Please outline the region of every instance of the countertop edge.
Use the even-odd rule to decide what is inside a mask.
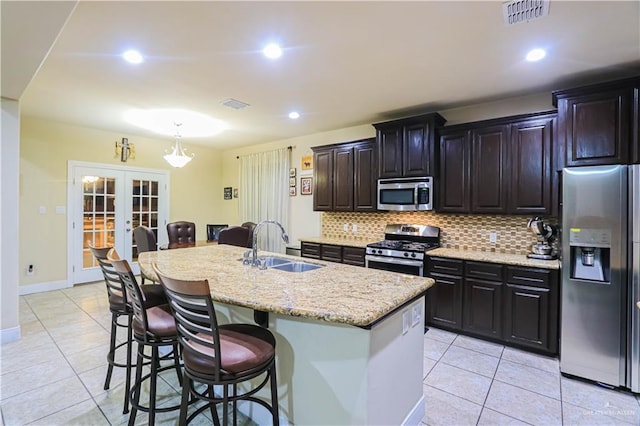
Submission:
[[[525,255],[520,255],[480,251],[464,250],[442,248],[438,248],[426,252],[427,256],[441,257],[484,262],[527,267],[555,270],[560,270],[560,260],[547,260],[533,259],[529,258]]]

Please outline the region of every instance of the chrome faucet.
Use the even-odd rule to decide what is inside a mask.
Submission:
[[[289,243],[289,238],[282,224],[276,221],[262,221],[256,225],[253,231],[252,252],[251,266],[259,267],[261,269],[266,269],[260,264],[260,260],[258,259],[257,252],[258,251],[257,246],[258,231],[262,228],[263,225],[269,224],[273,224],[277,225],[280,229],[282,233],[282,238],[286,245]]]

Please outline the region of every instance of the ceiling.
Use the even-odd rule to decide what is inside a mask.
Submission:
[[[175,108],[192,110],[224,121],[230,129],[214,137],[184,140],[224,149],[266,142],[492,100],[569,87],[589,81],[629,76],[640,72],[640,1],[575,2],[551,0],[548,16],[526,23],[508,26],[503,23],[502,5],[499,1],[389,2],[221,2],[79,1],[39,69],[20,97],[21,114],[123,133],[127,136],[159,137],[122,120],[128,109]],[[12,66],[5,57],[8,47],[28,46],[32,38],[42,34],[24,25],[20,37],[8,38],[3,27],[3,73]],[[277,61],[263,57],[261,48],[269,41],[280,41],[285,52]],[[124,62],[119,54],[131,47],[141,50],[146,62],[135,66]],[[547,48],[547,57],[536,63],[525,62],[524,55],[533,47]],[[251,105],[239,111],[223,106],[221,102],[232,97]],[[301,112],[298,121],[286,117],[291,109]],[[45,21],[49,13],[43,8],[39,17]],[[9,18],[3,7],[3,25]],[[3,97],[10,90],[3,83]],[[13,24],[20,32],[20,21]]]

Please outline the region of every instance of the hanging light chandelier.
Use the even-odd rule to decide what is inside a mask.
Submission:
[[[174,123],[176,127],[175,138],[175,144],[172,148],[170,152],[165,151],[164,159],[173,167],[180,168],[184,166],[192,160],[195,154],[187,155],[184,149],[181,144],[182,135],[180,131],[180,127],[182,126],[182,123]]]

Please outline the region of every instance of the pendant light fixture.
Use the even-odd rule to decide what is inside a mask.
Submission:
[[[176,127],[175,138],[175,144],[172,148],[171,152],[165,151],[164,159],[172,166],[177,168],[181,168],[191,161],[195,154],[187,155],[184,150],[181,144],[181,139],[182,135],[180,129],[183,123],[174,123]]]

